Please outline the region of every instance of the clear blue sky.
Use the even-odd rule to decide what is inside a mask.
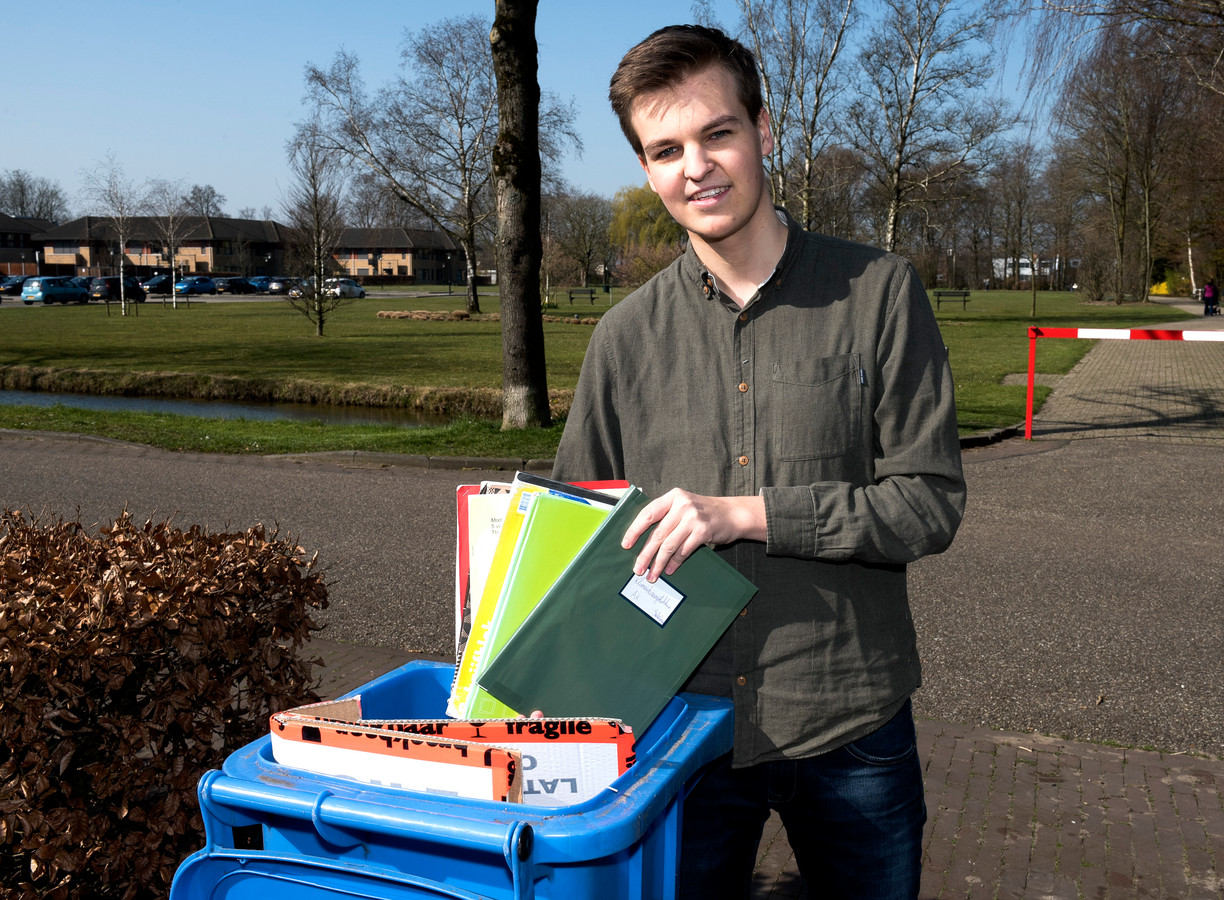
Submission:
[[[363,0],[345,4],[315,0],[215,0],[209,3],[60,0],[51,5],[5,1],[0,26],[6,46],[4,87],[0,93],[0,122],[4,123],[0,170],[22,169],[58,182],[69,195],[73,213],[84,212],[81,172],[96,169],[112,152],[130,180],[181,179],[188,185],[209,184],[226,197],[225,212],[234,216],[241,207],[271,207],[278,216],[287,181],[284,148],[295,122],[305,118],[303,68],[308,62],[326,66],[341,47],[358,54],[367,88],[375,89],[396,74],[404,29],[471,12],[493,18],[494,0]],[[626,49],[660,26],[692,20],[691,0],[541,0],[537,20],[541,87],[575,103],[585,152],[564,162],[564,177],[577,188],[610,196],[619,188],[645,181],[607,105],[607,81]],[[728,27],[737,20],[733,0],[718,0],[715,9]]]

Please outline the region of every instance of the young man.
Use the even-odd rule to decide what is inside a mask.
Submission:
[[[625,478],[655,497],[625,534],[626,547],[653,527],[636,568],[653,579],[671,574],[699,545],[712,544],[760,589],[688,683],[685,689],[731,697],[735,705],[734,751],[711,768],[686,800],[679,891],[688,898],[746,897],[764,820],[777,808],[813,895],[856,899],[917,896],[925,806],[909,698],[921,678],[906,591],[906,563],[948,547],[960,522],[965,495],[947,355],[923,289],[907,262],[871,248],[806,232],[772,204],[762,159],[774,146],[754,59],[742,45],[711,29],[678,25],[655,33],[626,54],[611,82],[611,101],[652,187],[689,236],[685,255],[605,315],[592,337],[553,472],[565,480]]]

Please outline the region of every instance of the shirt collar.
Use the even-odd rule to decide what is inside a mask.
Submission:
[[[774,207],[779,220],[788,227],[787,239],[783,254],[773,272],[758,286],[757,293],[747,305],[751,305],[764,287],[788,270],[797,253],[803,229],[783,207]],[[707,300],[722,299],[715,277],[703,264],[692,246],[692,242],[688,242],[682,264],[687,279],[697,284]]]

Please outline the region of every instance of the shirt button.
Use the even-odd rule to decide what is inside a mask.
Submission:
[[[736,678],[736,684],[740,686],[744,686],[747,684],[747,680],[745,676],[741,675]]]
[[[744,607],[739,614],[740,617],[745,617],[748,613],[748,607]]]
[[[748,320],[748,312],[742,312],[738,317],[741,322],[744,322]]]
[[[741,382],[738,386],[738,390],[742,393],[746,393],[749,388],[747,382]]]
[[[747,455],[743,455],[738,458],[737,462],[742,466],[747,466],[749,461]]]

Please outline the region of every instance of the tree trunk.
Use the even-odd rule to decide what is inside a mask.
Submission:
[[[497,0],[495,17],[490,39],[498,92],[499,136],[492,156],[498,215],[497,250],[503,341],[503,429],[548,426],[551,422],[548,400],[543,329],[540,308],[539,274],[542,261],[539,140],[538,129],[540,93],[537,75],[537,44],[534,36],[537,0]]]
[[[469,223],[460,242],[465,259],[465,267],[466,303],[468,312],[473,315],[480,314],[480,310],[477,279],[476,258],[476,240],[474,224]]]
[[[1191,296],[1197,299],[1197,281],[1195,273],[1192,235],[1188,229],[1186,242],[1187,246],[1187,265],[1191,287]]]
[[[1031,239],[1032,235],[1030,235],[1029,254],[1031,279],[1030,277],[1031,297],[1031,301],[1030,318],[1036,318],[1037,314],[1037,282],[1040,267],[1035,244]]]

